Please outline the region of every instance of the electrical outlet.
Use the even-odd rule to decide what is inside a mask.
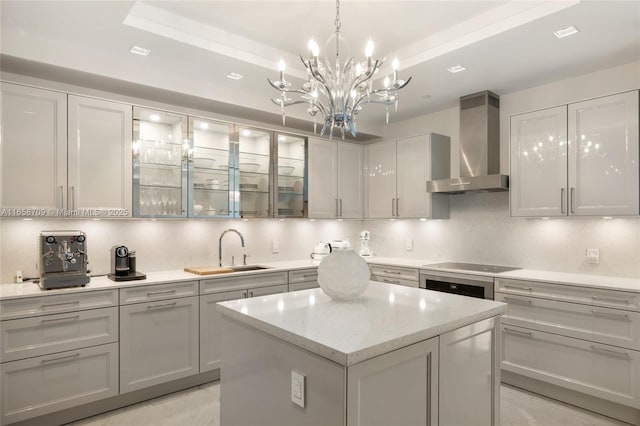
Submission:
[[[587,248],[586,251],[586,259],[588,263],[593,264],[599,264],[599,249],[595,248]]]
[[[411,239],[407,239],[405,242],[405,247],[406,251],[412,251],[413,249],[413,240]]]
[[[277,240],[272,240],[272,253],[276,254],[279,253],[279,241]]]
[[[291,370],[291,401],[300,407],[304,408],[305,404],[305,376],[297,371]]]

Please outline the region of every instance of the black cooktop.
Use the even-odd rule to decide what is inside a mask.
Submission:
[[[453,262],[446,262],[444,263],[439,263],[435,264],[423,265],[423,266],[428,268],[445,269],[453,269],[470,271],[481,272],[494,273],[498,273],[522,269],[518,267],[514,267],[491,265],[487,265],[467,263]]]

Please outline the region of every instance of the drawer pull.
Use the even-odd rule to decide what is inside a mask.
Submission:
[[[41,323],[55,322],[60,321],[71,320],[75,320],[80,318],[80,315],[75,315],[75,316],[59,318],[49,319],[43,319],[42,318]]]
[[[532,333],[518,330],[516,330],[508,328],[505,327],[504,330],[505,332],[509,332],[518,334],[525,335],[532,337]]]
[[[611,298],[593,295],[594,296],[591,296],[593,300],[598,300],[610,302],[623,304],[627,305],[630,303],[629,299],[621,299]]]
[[[43,310],[49,308],[56,308],[60,306],[69,305],[79,305],[80,302],[76,300],[77,301],[65,302],[53,304],[42,305],[42,308]]]
[[[507,289],[511,289],[528,291],[532,291],[532,288],[530,287],[522,287],[509,285],[505,285],[504,288]]]
[[[315,274],[306,274],[301,277],[305,278],[313,278],[317,277],[318,274],[317,273]]]
[[[148,305],[147,308],[148,309],[165,308],[174,306],[178,303],[176,302],[171,302],[173,303],[168,303],[156,305]]]
[[[532,304],[532,300],[518,299],[511,298],[507,297],[503,297],[503,300],[509,302],[509,303],[518,304],[528,305]]]
[[[383,270],[383,273],[398,275],[401,275],[402,273],[403,272],[397,271],[395,271]]]
[[[616,357],[618,357],[624,359],[628,359],[630,358],[628,353],[626,352],[620,352],[603,348],[598,347],[591,345],[590,347],[592,351],[599,352]]]
[[[79,357],[81,353],[76,353],[74,354],[60,357],[48,359],[43,359],[41,362],[42,364],[59,361],[71,360]]]
[[[629,316],[626,314],[618,314],[606,312],[595,310],[591,310],[591,313],[595,316],[601,316],[617,318],[624,320],[629,320]]]
[[[395,280],[383,278],[379,278],[384,282],[394,284],[400,284],[402,283],[398,280]]]
[[[250,291],[248,292],[249,296],[247,297],[254,297],[254,293],[253,291]]]
[[[174,289],[172,290],[157,291],[151,292],[147,292],[147,295],[150,296],[165,294],[172,294],[176,292],[176,290]]]

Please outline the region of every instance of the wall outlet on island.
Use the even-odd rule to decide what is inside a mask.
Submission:
[[[586,251],[586,257],[587,263],[592,264],[599,264],[599,249],[595,248],[587,248]]]
[[[272,240],[272,253],[275,254],[279,253],[279,241],[277,240]]]

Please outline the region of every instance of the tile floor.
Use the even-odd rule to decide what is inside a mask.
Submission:
[[[70,424],[68,426],[219,426],[219,400],[220,390],[218,381],[144,402]],[[624,423],[564,404],[512,387],[503,385],[501,389],[501,426],[629,426]]]

